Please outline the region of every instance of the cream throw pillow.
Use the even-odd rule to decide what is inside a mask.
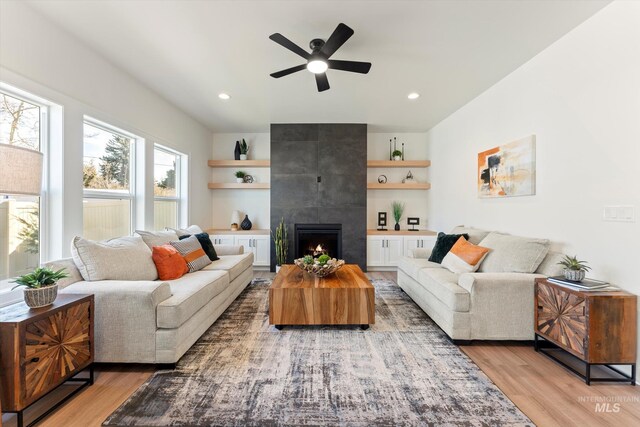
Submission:
[[[480,242],[480,245],[491,249],[491,251],[481,265],[479,271],[482,272],[504,272],[533,273],[542,262],[549,250],[549,241],[545,239],[538,239],[515,236],[494,232],[492,232]]]
[[[141,236],[146,245],[151,249],[155,246],[160,246],[169,244],[172,241],[178,240],[178,235],[174,230],[160,231],[151,232],[149,231],[137,230],[134,232]]]
[[[152,253],[140,236],[127,236],[104,241],[92,241],[79,237],[75,237],[72,242],[71,249],[73,259],[84,280],[90,281],[105,280],[129,280],[133,281],[142,280],[154,280],[158,278],[156,267],[152,259]]]
[[[167,231],[174,231],[177,235],[179,237],[186,235],[190,235],[199,234],[205,232],[197,225],[192,225],[184,229],[182,229],[166,228]]]

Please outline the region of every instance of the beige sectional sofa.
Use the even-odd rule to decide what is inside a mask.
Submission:
[[[549,251],[549,241],[522,237],[465,227],[457,227],[450,233],[455,234],[468,233],[470,243],[492,248],[477,272],[458,274],[451,272],[437,263],[428,261],[431,249],[416,249],[400,261],[398,269],[398,284],[442,329],[453,341],[486,340],[532,340],[534,335],[534,278],[561,274],[561,267],[557,265],[563,254]]]
[[[252,280],[253,274],[253,253],[245,253],[242,246],[219,246],[214,247],[220,259],[213,262],[202,270],[187,274],[178,279],[169,281],[153,280],[106,280],[84,281],[72,258],[48,262],[47,266],[56,269],[65,267],[72,276],[59,282],[60,293],[95,294],[95,362],[174,364],[218,318]]]

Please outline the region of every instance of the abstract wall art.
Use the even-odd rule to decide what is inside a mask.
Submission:
[[[535,151],[535,134],[521,139],[478,153],[478,197],[483,198],[509,197],[518,196],[535,195],[535,184],[536,180],[535,171],[536,156]]]

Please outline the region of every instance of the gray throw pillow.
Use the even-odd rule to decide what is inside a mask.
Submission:
[[[182,240],[169,242],[184,258],[189,268],[189,272],[197,271],[212,263],[209,257],[205,252],[196,236],[193,235]]]
[[[549,241],[545,239],[538,239],[515,236],[494,232],[492,232],[480,242],[480,246],[486,247],[492,249],[486,257],[480,267],[479,272],[505,272],[534,273],[549,251]]]

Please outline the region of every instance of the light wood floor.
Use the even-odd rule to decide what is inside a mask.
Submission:
[[[538,426],[640,426],[640,388],[627,385],[613,385],[601,384],[588,386],[574,375],[543,355],[535,352],[532,347],[518,344],[482,343],[461,348],[523,412]],[[102,365],[97,368],[95,384],[81,392],[37,426],[41,427],[82,427],[97,426],[149,377],[155,369],[151,366]],[[396,272],[370,272],[369,278],[396,280]],[[4,415],[3,427],[15,427],[15,415]],[[609,412],[597,412],[597,404],[608,403]],[[256,277],[273,277],[272,273],[256,272]],[[614,405],[619,402],[617,413]]]

